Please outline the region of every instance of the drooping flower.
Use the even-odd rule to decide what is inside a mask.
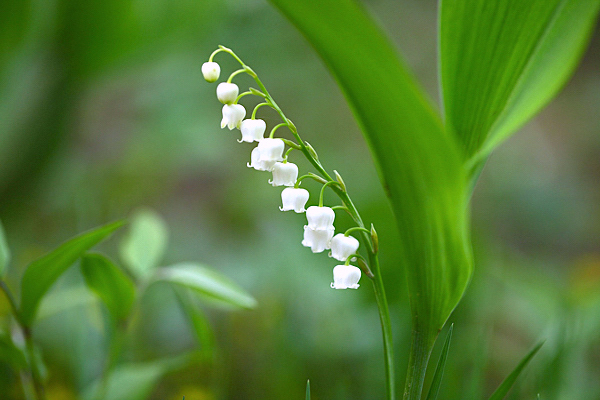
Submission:
[[[251,154],[251,162],[246,165],[259,171],[272,171],[273,167],[277,161],[260,161],[260,150],[257,145],[252,151]]]
[[[298,167],[292,163],[288,163],[276,162],[274,165],[272,170],[273,174],[273,179],[268,182],[274,186],[294,186],[298,177]]]
[[[331,251],[330,256],[340,261],[346,261],[349,256],[356,253],[359,246],[359,241],[352,236],[345,236],[343,233],[339,233],[332,238],[331,243]]]
[[[260,161],[276,161],[283,161],[283,153],[285,145],[282,139],[276,138],[266,138],[259,141],[257,148],[259,149]]]
[[[219,78],[220,74],[220,67],[218,63],[214,62],[206,62],[202,65],[201,70],[205,80],[208,82],[214,82]]]
[[[220,102],[224,104],[232,104],[237,98],[239,93],[239,89],[237,85],[233,83],[223,82],[218,85],[216,90],[217,96]]]
[[[263,139],[263,136],[266,129],[266,124],[264,120],[260,119],[246,119],[241,122],[240,128],[242,135],[240,142],[248,142],[250,143],[255,141],[258,142]]]
[[[304,228],[304,238],[301,244],[306,247],[310,247],[313,253],[318,253],[330,248],[330,241],[333,236],[334,232],[334,226],[327,227],[326,229],[314,229],[307,225]]]
[[[297,213],[301,213],[305,211],[305,205],[309,198],[309,193],[307,189],[299,188],[288,187],[283,190],[281,194],[283,207],[279,207],[281,211],[286,211],[293,210]]]
[[[309,227],[313,229],[322,229],[333,228],[333,224],[335,217],[335,212],[329,207],[316,206],[312,206],[307,209],[306,214]]]
[[[238,104],[225,104],[222,110],[223,118],[221,122],[221,128],[224,128],[226,126],[231,130],[239,127],[242,121],[246,114],[246,110],[242,105]]]
[[[331,283],[331,288],[338,289],[358,289],[359,285],[358,282],[361,277],[361,270],[357,267],[350,265],[337,265],[333,270],[333,278],[334,282]]]

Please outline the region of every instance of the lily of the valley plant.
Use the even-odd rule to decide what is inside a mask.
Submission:
[[[221,67],[213,60],[218,53],[228,53],[240,63],[241,68],[231,73],[226,82],[219,83],[216,90],[218,100],[223,103],[221,128],[239,129],[242,135],[238,142],[257,143],[250,153],[250,161],[247,166],[256,170],[272,173],[272,179],[267,181],[273,186],[283,186],[281,211],[294,211],[298,213],[306,213],[307,223],[304,227],[302,245],[311,249],[312,253],[320,253],[330,249],[329,256],[343,263],[333,267],[333,282],[329,285],[335,289],[358,289],[362,273],[373,281],[382,326],[386,364],[387,382],[392,382],[394,377],[391,330],[387,301],[381,277],[377,255],[378,249],[378,237],[373,225],[368,230],[349,195],[343,179],[337,171],[333,171],[334,178],[323,167],[314,148],[307,142],[302,140],[295,125],[287,118],[253,70],[248,66],[230,49],[220,46],[202,66],[203,77],[209,82],[218,81]],[[265,137],[267,126],[265,121],[256,116],[261,107],[269,107],[278,113],[282,121],[270,129],[269,136]],[[299,187],[304,179],[312,179],[322,184],[317,205],[308,205],[310,198],[309,190]],[[336,235],[334,223],[336,212],[348,212],[356,225]],[[239,87],[232,81],[236,76],[245,73],[252,77],[258,85],[258,89],[252,87],[240,94]],[[297,165],[289,160],[295,155],[304,155],[315,169],[317,173],[309,172],[300,176]],[[256,96],[262,99],[249,116],[240,100],[247,95]],[[324,206],[324,193],[329,187],[338,197],[342,204]],[[280,137],[286,127],[291,138]],[[362,240],[365,256],[357,251]],[[358,234],[360,241],[355,237],[350,233]]]

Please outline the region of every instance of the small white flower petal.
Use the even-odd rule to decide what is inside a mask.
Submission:
[[[258,147],[260,150],[260,161],[283,161],[283,153],[285,145],[282,139],[276,138],[266,138],[259,141]]]
[[[264,120],[260,119],[247,119],[242,121],[240,128],[242,135],[241,141],[250,143],[255,141],[258,142],[263,139],[263,136],[266,129],[266,124]]]
[[[308,226],[304,226],[304,238],[301,244],[306,247],[310,247],[313,253],[319,253],[329,248],[330,242],[334,234],[334,230],[333,226],[327,229],[313,229]]]
[[[216,90],[217,96],[220,102],[224,104],[232,104],[237,98],[239,93],[239,89],[237,85],[233,83],[222,82],[218,85]]]
[[[356,253],[359,246],[359,241],[352,236],[346,236],[342,233],[339,233],[332,238],[331,243],[331,254],[330,256],[340,261],[346,261],[349,256]]]
[[[251,153],[251,162],[246,165],[259,171],[271,171],[276,161],[260,161],[260,151],[258,147],[255,147]]]
[[[273,180],[269,182],[274,186],[294,186],[298,177],[298,168],[295,164],[291,163],[286,163],[276,162],[274,165],[272,170],[273,174]]]
[[[223,118],[221,122],[221,128],[224,128],[226,126],[231,130],[239,126],[246,114],[246,110],[242,105],[238,104],[225,104],[222,109]]]
[[[333,278],[334,282],[331,283],[331,288],[338,289],[358,289],[359,285],[358,282],[361,277],[361,270],[357,267],[350,265],[337,265],[333,270]]]
[[[309,228],[310,227],[313,229],[326,229],[330,227],[333,228],[333,224],[335,217],[335,212],[329,207],[324,207],[312,206],[307,209],[306,214]]]
[[[305,211],[305,206],[309,198],[309,194],[308,190],[301,188],[296,188],[288,187],[283,190],[281,194],[282,200],[282,207],[280,207],[280,211],[286,211],[293,210],[297,213],[301,213]]]
[[[218,63],[214,62],[206,62],[202,65],[201,70],[205,80],[209,82],[214,82],[219,79],[220,73],[220,67]]]

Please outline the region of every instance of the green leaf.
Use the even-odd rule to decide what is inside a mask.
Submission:
[[[119,365],[113,369],[108,377],[105,388],[100,380],[95,381],[81,396],[82,400],[94,400],[101,398],[104,400],[146,400],[158,382],[165,374],[177,369],[181,368],[194,360],[196,356],[190,355],[184,355],[168,359],[163,359],[151,362],[141,363],[131,363]]]
[[[481,160],[496,146],[540,110],[560,89],[574,70],[590,37],[600,5],[600,0],[442,0],[440,15],[440,53],[441,75],[446,123],[461,142],[467,159],[481,152],[476,161]]]
[[[517,366],[501,384],[495,392],[491,396],[488,400],[501,400],[504,398],[511,388],[524,368],[539,350],[545,342],[541,342],[533,348],[521,361]]]
[[[383,185],[390,199],[395,216],[400,238],[397,244],[401,255],[396,264],[382,268],[402,267],[406,272],[414,324],[413,345],[419,347],[419,366],[409,372],[416,375],[410,388],[412,399],[419,396],[427,362],[435,337],[461,298],[472,274],[472,261],[468,230],[467,197],[467,177],[462,165],[462,154],[453,136],[444,132],[441,120],[389,42],[358,2],[350,0],[271,0],[298,28],[318,52],[338,82],[349,103],[369,145]]]
[[[27,368],[27,360],[25,355],[23,351],[16,346],[13,342],[11,338],[8,334],[4,332],[0,332],[0,360],[7,363],[16,370],[23,369]]]
[[[453,329],[453,323],[449,329],[440,356],[428,394],[426,400],[435,400],[439,392],[447,358],[449,350],[449,346],[451,341]]]
[[[10,250],[6,242],[4,230],[2,225],[0,222],[0,279],[4,276],[10,261]]]
[[[128,276],[124,273],[110,260],[106,257],[100,254],[85,254],[82,258],[81,265],[81,269],[87,285],[92,290],[100,297],[113,317],[117,320],[125,319],[128,316],[135,299],[135,285]]]
[[[162,217],[152,210],[148,209],[140,209],[132,216],[129,231],[123,240],[120,247],[120,255],[122,260],[135,276],[143,280],[149,278],[153,271],[158,265],[162,258],[168,241],[168,228]]]
[[[174,287],[174,291],[178,301],[184,313],[187,317],[197,342],[200,347],[200,354],[202,358],[208,361],[212,360],[214,351],[214,335],[206,317],[190,297],[189,289]]]
[[[188,263],[183,263],[159,269],[154,277],[158,281],[163,281],[188,288],[200,293],[212,299],[237,307],[249,309],[256,307],[257,303],[255,299],[237,285],[224,276],[210,269],[196,264]]]
[[[26,325],[30,326],[34,319],[38,307],[41,300],[48,290],[60,275],[80,257],[85,252],[98,243],[106,238],[117,229],[125,224],[123,221],[117,221],[100,227],[82,234],[66,242],[54,250],[37,260],[28,265],[21,282],[21,316],[22,320]]]
[[[310,400],[311,396],[310,395],[310,382],[311,381],[307,380],[306,389],[306,400]]]

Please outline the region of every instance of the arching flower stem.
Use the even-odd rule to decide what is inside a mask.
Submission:
[[[237,104],[239,100],[243,97],[248,95],[252,95],[253,93],[249,91],[245,92],[244,92],[238,95],[233,104]],[[253,117],[252,119],[254,119]]]
[[[324,194],[325,188],[329,186],[334,184],[338,185],[340,184],[336,181],[334,181],[330,180],[323,185],[320,192],[319,201],[319,207],[323,207]]]
[[[237,70],[232,73],[229,77],[227,81],[227,83],[231,83],[232,79],[237,75],[242,73],[246,73],[248,71],[244,68]]]
[[[277,125],[272,129],[270,133],[269,138],[273,138],[274,136],[274,134],[280,127],[284,126],[288,126],[288,124],[284,122]]]
[[[260,107],[267,106],[271,106],[270,103],[264,102],[265,103],[260,103],[257,105],[255,107],[252,113],[251,118],[251,119],[255,119],[256,115],[257,112]]]
[[[388,400],[396,399],[395,390],[395,376],[391,324],[388,305],[377,255],[372,244],[370,236],[358,211],[347,193],[339,184],[330,186],[341,200],[347,211],[358,227],[365,228],[365,232],[361,230],[361,236],[367,250],[369,264],[372,272],[375,296],[378,307],[382,331],[386,379],[386,396]],[[329,185],[329,182],[337,183],[327,172],[319,161],[308,148],[299,135],[296,126],[284,114],[255,72],[248,66],[230,49],[219,45],[219,49],[212,53],[209,62],[216,53],[221,51],[229,53],[255,81],[264,95],[267,102],[278,113],[293,135],[298,143],[299,149],[322,177],[328,182],[323,185]]]
[[[366,232],[370,234],[370,231],[367,229],[363,227],[352,227],[345,231],[344,236],[349,236],[350,233],[354,231],[361,231]]]

